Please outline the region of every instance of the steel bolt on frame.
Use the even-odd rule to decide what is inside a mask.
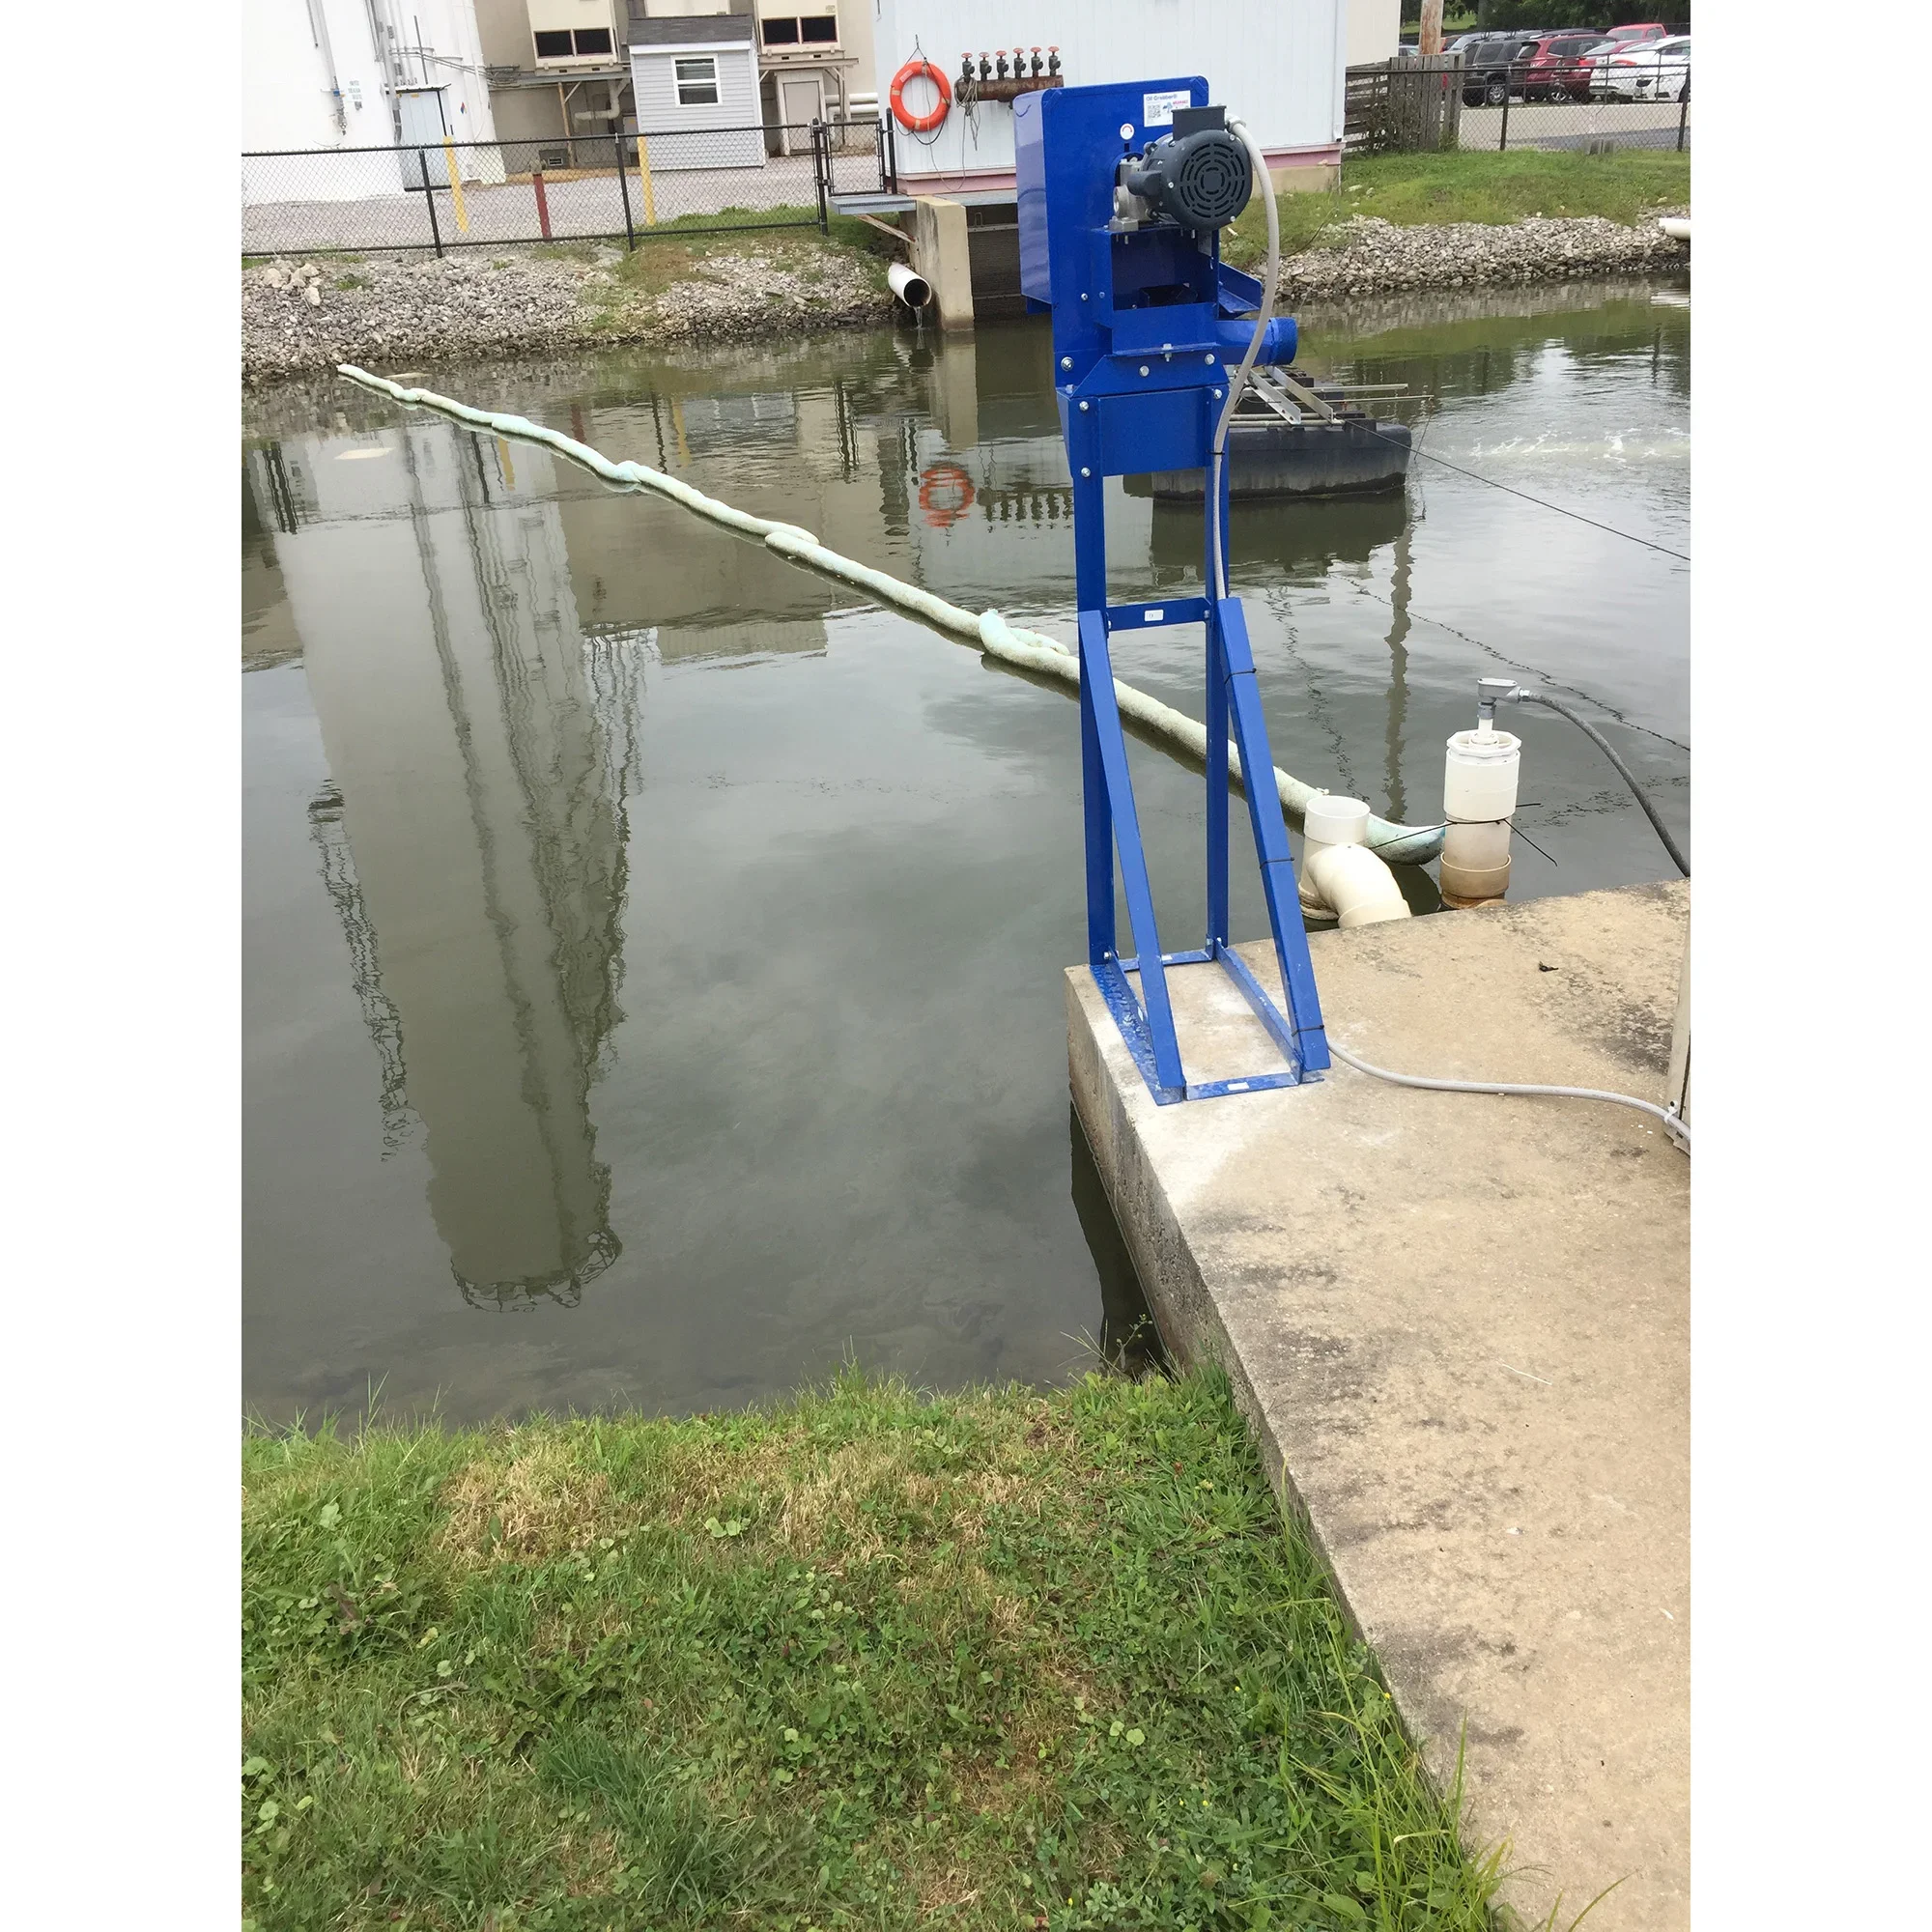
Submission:
[[[1110,606],[1103,519],[1106,476],[1210,466],[1210,440],[1231,368],[1251,341],[1262,285],[1221,265],[1218,248],[1163,223],[1122,234],[1108,220],[1122,136],[1144,142],[1160,129],[1140,125],[1145,101],[1183,99],[1205,107],[1208,84],[1199,78],[1023,95],[1015,103],[1023,282],[1031,306],[1053,308],[1058,404],[1073,482],[1089,962],[1096,982],[1157,1105],[1307,1083],[1330,1065],[1280,799],[1271,784],[1244,786],[1287,1012],[1281,1011],[1233,948],[1229,927],[1230,730],[1248,774],[1274,769],[1240,599],[1219,594],[1215,559],[1228,555],[1228,474],[1204,497],[1204,596]],[[1110,642],[1112,633],[1200,622],[1206,631],[1207,931],[1199,951],[1162,952],[1116,695]],[[1188,1080],[1177,1037],[1167,975],[1170,966],[1219,962],[1282,1053],[1286,1069],[1208,1082]],[[1291,362],[1297,335],[1292,319],[1269,323],[1259,360]],[[1116,854],[1136,952],[1123,957],[1116,937]],[[1153,287],[1170,298],[1156,306],[1136,299]],[[1138,972],[1145,1000],[1136,996],[1127,975]]]

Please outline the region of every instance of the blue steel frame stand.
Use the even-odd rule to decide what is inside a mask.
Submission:
[[[1247,351],[1262,286],[1219,263],[1218,236],[1191,234],[1169,221],[1117,219],[1113,193],[1119,160],[1170,130],[1173,108],[1208,105],[1208,83],[1199,77],[1025,94],[1014,101],[1023,287],[1032,308],[1052,307],[1057,398],[1073,481],[1089,957],[1096,981],[1156,1104],[1308,1083],[1330,1064],[1242,606],[1236,596],[1217,596],[1213,555],[1228,556],[1229,484],[1204,494],[1204,579],[1208,595],[1135,605],[1109,605],[1102,498],[1106,476],[1208,468],[1213,428],[1224,403],[1228,372]],[[1111,665],[1112,634],[1196,622],[1206,627],[1207,933],[1200,951],[1161,952]],[[1280,1050],[1287,1067],[1236,1079],[1191,1083],[1181,1063],[1166,969],[1213,961],[1223,966]],[[1282,1013],[1231,945],[1229,929],[1229,731],[1238,746],[1265,903],[1289,1011]],[[1257,362],[1292,362],[1297,328],[1289,318],[1270,324]],[[1115,851],[1136,951],[1123,958],[1115,936]],[[1139,972],[1145,1003],[1126,977]]]

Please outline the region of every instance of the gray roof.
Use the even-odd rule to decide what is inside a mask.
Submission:
[[[634,46],[719,43],[726,42],[752,43],[755,24],[750,14],[731,14],[695,16],[640,17],[633,15],[629,24],[629,43]]]

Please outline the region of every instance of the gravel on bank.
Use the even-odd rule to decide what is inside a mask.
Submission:
[[[1289,259],[1283,266],[1282,299],[1331,299],[1413,290],[1510,285],[1682,269],[1689,261],[1689,247],[1664,236],[1654,219],[1634,227],[1600,217],[1561,218],[1534,216],[1510,225],[1467,223],[1401,227],[1373,216],[1357,216],[1325,237],[1321,245]]]
[[[843,248],[763,247],[751,242],[691,263],[689,271],[655,293],[635,288],[619,272],[622,251],[603,247],[582,254],[532,252],[271,262],[247,266],[242,274],[243,375],[249,384],[330,366],[338,361],[455,358],[586,348],[625,342],[697,343],[877,324],[889,320],[893,306],[878,261]],[[1681,269],[1689,253],[1649,221],[1634,227],[1600,218],[1532,218],[1509,226],[1473,224],[1400,227],[1375,217],[1356,217],[1283,266],[1284,303],[1432,289],[1509,285]]]
[[[666,288],[652,293],[634,288],[618,272],[623,251],[603,247],[582,255],[512,251],[499,255],[284,259],[248,265],[242,275],[243,380],[256,383],[330,366],[341,360],[490,356],[642,341],[680,343],[875,324],[889,318],[892,302],[880,266],[843,249],[813,250],[808,258],[749,242],[741,249],[712,253]]]

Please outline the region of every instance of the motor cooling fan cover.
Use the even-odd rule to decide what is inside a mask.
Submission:
[[[1221,128],[1208,128],[1154,142],[1126,174],[1125,186],[1183,227],[1196,232],[1216,230],[1233,221],[1246,206],[1252,192],[1252,167],[1246,149],[1236,137]]]

